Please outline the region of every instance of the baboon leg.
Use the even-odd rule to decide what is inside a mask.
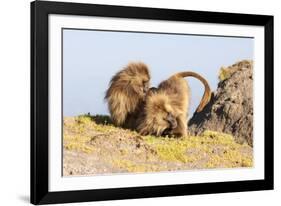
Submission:
[[[125,123],[127,115],[127,109],[125,104],[121,104],[111,103],[111,117],[113,121],[116,125],[117,126],[121,126]]]
[[[178,127],[174,129],[173,134],[177,136],[187,136],[187,120],[186,115],[180,115],[177,119],[178,126],[176,126]]]

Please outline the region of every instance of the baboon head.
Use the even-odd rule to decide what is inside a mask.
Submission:
[[[115,92],[121,90],[119,91],[125,92],[123,93],[132,98],[132,94],[134,98],[138,97],[139,98],[145,98],[145,96],[149,88],[150,75],[148,67],[143,63],[136,63],[132,62],[134,63],[129,63],[124,69],[119,72],[111,79],[111,83],[110,87],[107,92],[106,97],[106,98],[110,97],[111,93]]]
[[[108,103],[108,107],[113,121],[116,125],[121,126],[127,121],[128,115],[137,112],[139,106],[142,105],[145,100],[146,94],[149,89],[149,84],[150,76],[148,67],[143,63],[129,63],[125,68],[114,75],[111,80],[109,87],[106,92],[105,98]]]
[[[146,99],[145,112],[144,118],[140,125],[139,124],[138,130],[142,135],[146,135],[151,134],[151,135],[160,136],[169,135],[171,131],[177,127],[177,122],[176,118],[175,113],[172,108],[168,98],[169,97],[164,94],[158,93],[153,93],[149,95],[148,95]]]
[[[145,64],[141,63],[130,63],[124,75],[122,73],[120,76],[120,80],[123,82],[128,84],[126,88],[128,96],[129,95],[137,95],[141,98],[144,99],[149,89],[149,86],[150,76],[148,68]]]

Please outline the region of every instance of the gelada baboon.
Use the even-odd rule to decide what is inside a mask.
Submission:
[[[148,67],[143,63],[137,62],[139,63],[129,63],[124,69],[120,71],[112,77],[109,88],[106,92],[105,99],[108,103],[108,108],[111,115],[112,120],[115,125],[124,127],[129,128],[135,128],[135,120],[141,109],[143,109],[143,105],[145,100],[146,94],[149,89],[150,73]]]
[[[204,84],[205,88],[204,94],[198,107],[197,108],[196,112],[200,112],[205,106],[209,101],[211,97],[211,91],[208,83],[203,77],[196,73],[192,72],[181,72],[172,76],[168,79],[160,83],[156,91],[155,90],[149,93],[146,98],[146,103],[144,107],[144,112],[138,120],[139,124],[137,130],[140,134],[145,135],[152,134],[150,135],[163,136],[167,135],[178,136],[187,136],[187,121],[189,104],[190,94],[190,90],[187,81],[183,78],[191,76],[198,79]]]

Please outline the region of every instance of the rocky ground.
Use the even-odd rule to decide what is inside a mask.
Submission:
[[[232,134],[238,143],[243,143],[245,142],[252,146],[253,144],[253,62],[245,60],[230,66],[221,68],[219,76],[220,81],[217,89],[214,93],[210,103],[206,106],[202,112],[193,115],[189,122],[189,131],[195,135],[200,134],[206,130],[212,130]]]
[[[109,124],[105,120],[103,125],[101,117],[93,117],[87,115],[76,117],[64,117],[63,159],[63,175],[67,176],[72,175],[89,175],[109,173],[148,172],[182,170],[214,168],[249,167],[253,166],[252,148],[246,144],[237,144],[231,135],[209,131],[206,131],[199,136],[192,136],[181,138],[156,137],[152,136],[141,136],[136,132],[115,127]]]

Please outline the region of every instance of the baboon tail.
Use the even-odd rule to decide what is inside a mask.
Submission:
[[[207,81],[207,80],[197,73],[189,71],[185,71],[187,72],[180,72],[174,75],[175,76],[180,78],[189,77],[189,76],[194,77],[200,80],[204,85],[205,89],[204,94],[201,100],[199,105],[196,110],[196,112],[201,112],[206,105],[207,105],[211,98],[211,90],[209,85]]]

